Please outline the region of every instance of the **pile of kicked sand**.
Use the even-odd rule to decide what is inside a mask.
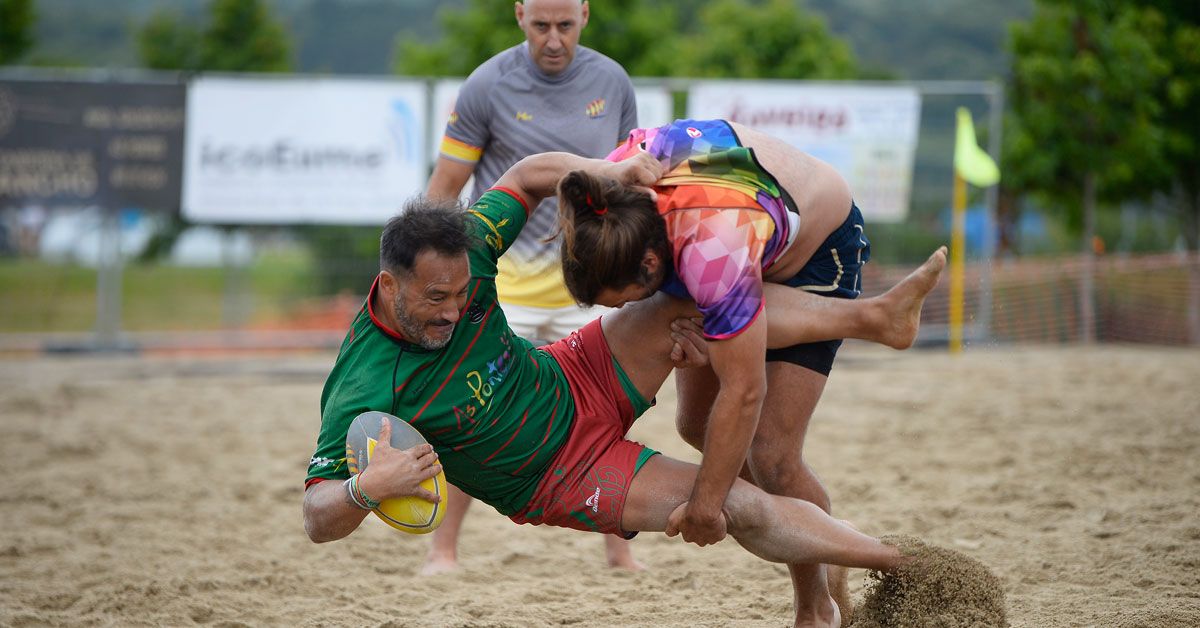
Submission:
[[[914,561],[894,573],[886,574],[873,573],[864,600],[855,609],[851,626],[857,628],[906,628],[927,627],[956,628],[994,628],[1007,626],[1003,590],[999,579],[978,561],[957,551],[931,546],[914,537],[884,537],[884,542],[898,546],[904,555],[915,557]]]

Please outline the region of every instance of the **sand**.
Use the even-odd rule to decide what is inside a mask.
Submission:
[[[318,427],[317,405],[332,354],[249,357],[0,358],[0,448],[6,485],[0,493],[0,625],[427,626],[784,626],[790,619],[790,591],[784,567],[761,562],[730,541],[702,549],[652,533],[634,540],[634,552],[651,570],[636,575],[604,568],[601,538],[571,531],[516,525],[479,504],[467,521],[462,544],[462,571],[433,578],[416,577],[428,539],[406,536],[373,519],[348,539],[318,546],[306,540],[300,511],[302,480]],[[996,576],[1012,626],[1200,626],[1200,351],[1192,349],[1009,347],[978,348],[958,358],[931,351],[894,352],[848,343],[812,424],[806,454],[829,488],[836,512],[871,534],[908,534],[968,556]],[[673,393],[668,388],[634,434],[669,454],[696,459],[672,431]],[[869,580],[858,569],[850,576],[854,595],[863,604]]]

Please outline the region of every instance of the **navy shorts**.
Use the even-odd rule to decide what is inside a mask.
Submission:
[[[851,299],[857,298],[861,292],[861,268],[870,259],[870,244],[863,230],[863,220],[860,210],[853,203],[848,218],[822,244],[795,276],[780,283],[823,296]],[[827,376],[830,372],[838,349],[842,343],[841,339],[812,343],[803,343],[783,348],[767,350],[766,360],[792,363]]]

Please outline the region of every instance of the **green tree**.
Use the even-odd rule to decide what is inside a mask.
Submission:
[[[32,31],[36,18],[33,4],[33,0],[0,0],[0,65],[6,65],[15,61],[23,56],[33,46],[33,36]]]
[[[200,28],[191,25],[187,17],[177,12],[161,11],[154,13],[140,28],[137,35],[139,53],[143,65],[152,69],[202,70],[236,72],[287,72],[291,67],[289,36],[280,22],[273,17],[265,0],[211,0],[207,7],[207,24]]]
[[[137,42],[139,55],[143,65],[151,69],[164,70],[197,70],[200,65],[200,32],[177,13],[161,10],[154,13],[137,32]]]
[[[201,69],[236,72],[287,72],[291,67],[288,37],[282,25],[272,17],[267,3],[263,0],[213,0],[209,8],[212,19],[202,35]]]
[[[1162,16],[1128,1],[1082,0],[1039,0],[1034,16],[1028,23],[1013,26],[1009,43],[1014,58],[1004,162],[1006,184],[1013,191],[1034,193],[1051,205],[1067,209],[1071,224],[1082,227],[1085,266],[1080,291],[1082,339],[1086,342],[1093,340],[1092,275],[1095,214],[1097,202],[1114,203],[1149,196],[1166,171],[1164,132],[1158,121],[1162,108],[1154,93],[1170,69],[1154,48],[1164,29]]]
[[[840,79],[853,78],[858,74],[854,55],[846,43],[829,32],[824,20],[817,15],[804,11],[794,0],[719,0],[705,5],[700,14],[700,27],[684,39],[678,60],[681,64],[680,74],[702,77],[770,78],[793,79]]]
[[[444,33],[442,40],[432,44],[405,39],[397,43],[393,66],[398,74],[436,76],[466,76],[480,64],[499,52],[523,41],[524,36],[516,22],[513,3],[490,0],[471,0],[462,10],[442,10],[440,17]],[[665,75],[669,67],[669,57],[666,53],[677,29],[676,6],[672,3],[657,3],[644,0],[612,0],[590,6],[589,23],[582,33],[580,43],[597,50],[614,59],[634,75]]]
[[[1184,238],[1189,249],[1193,251],[1200,249],[1200,4],[1191,0],[1143,0],[1137,3],[1162,15],[1163,35],[1154,40],[1158,53],[1169,65],[1170,71],[1165,81],[1160,82],[1156,94],[1162,106],[1162,125],[1166,128],[1167,181],[1165,185],[1173,206],[1177,208]]]
[[[1163,14],[1165,36],[1157,40],[1159,53],[1171,66],[1170,76],[1159,86],[1159,97],[1163,106],[1162,120],[1167,132],[1166,152],[1168,157],[1167,195],[1178,214],[1181,230],[1188,248],[1192,252],[1200,251],[1200,5],[1193,0],[1143,0],[1140,4]],[[1200,345],[1200,263],[1189,264],[1188,331],[1192,345]]]
[[[789,0],[718,0],[712,3],[695,0],[667,3],[644,0],[611,0],[591,6],[589,23],[581,35],[581,43],[613,58],[633,76],[669,76],[815,78],[829,79],[854,77],[857,72],[853,54],[843,41],[830,34],[823,20]],[[522,41],[523,35],[516,24],[512,4],[490,0],[470,0],[466,8],[442,12],[443,40],[433,44],[407,40],[398,43],[394,66],[400,74],[465,76],[494,54]]]

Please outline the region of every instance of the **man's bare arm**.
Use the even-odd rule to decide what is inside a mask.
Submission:
[[[722,511],[725,499],[742,466],[753,437],[766,391],[765,356],[767,322],[765,312],[750,326],[733,338],[707,343],[710,363],[721,385],[708,418],[702,462],[689,500],[683,512],[673,513],[673,523],[685,540],[703,545],[719,541],[726,534]]]
[[[328,480],[313,484],[306,489],[303,507],[305,532],[314,543],[322,543],[336,540],[346,537],[358,527],[369,511],[364,510],[353,504],[342,482],[335,480]]]
[[[627,185],[650,186],[662,176],[662,165],[646,153],[615,163],[600,159],[590,159],[563,152],[548,152],[525,157],[510,168],[496,181],[495,186],[508,189],[519,195],[531,208],[543,199],[555,195],[559,181],[571,171],[582,170],[594,175],[607,177]]]
[[[456,161],[440,156],[427,184],[426,195],[433,198],[458,199],[466,183],[474,172],[475,164],[469,164]]]

